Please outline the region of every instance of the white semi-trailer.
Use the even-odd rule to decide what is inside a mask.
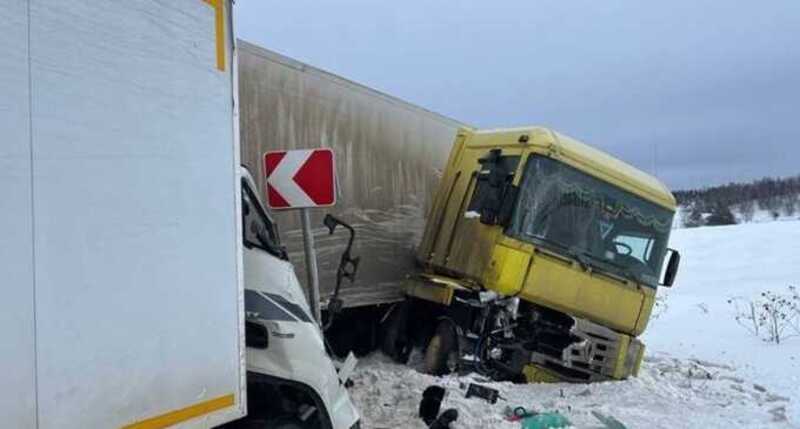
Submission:
[[[238,55],[242,150],[242,163],[258,174],[255,178],[263,186],[263,155],[272,150],[329,147],[335,152],[337,163],[338,202],[332,211],[355,228],[357,234],[352,254],[361,256],[357,280],[342,282],[338,295],[344,310],[332,319],[328,306],[336,290],[336,267],[348,242],[346,236],[329,234],[321,221],[325,211],[317,210],[312,215],[320,270],[320,297],[324,321],[334,320],[326,335],[333,349],[344,356],[351,350],[364,355],[388,337],[384,329],[387,311],[406,297],[403,286],[407,276],[417,270],[415,257],[443,170],[457,132],[464,124],[360,84],[241,40]],[[305,270],[299,215],[290,211],[274,213],[285,234],[290,257],[301,272]]]
[[[358,416],[344,389],[347,374],[338,374],[326,353],[318,327],[312,323],[296,277],[248,174],[240,171],[236,62],[229,0],[91,1],[0,0],[0,180],[0,387],[0,426],[12,428],[209,428],[250,415],[249,427],[346,429],[357,425]]]

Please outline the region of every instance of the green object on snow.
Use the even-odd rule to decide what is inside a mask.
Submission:
[[[526,417],[522,421],[522,429],[546,429],[565,428],[571,426],[571,422],[564,416],[557,412],[545,412]]]

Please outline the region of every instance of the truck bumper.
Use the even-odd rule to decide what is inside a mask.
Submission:
[[[637,375],[642,361],[645,347],[640,340],[583,319],[576,319],[570,333],[583,339],[579,342],[574,343],[565,348],[560,359],[543,353],[532,352],[529,364],[522,371],[528,382],[551,382],[555,381],[588,382],[622,379]]]

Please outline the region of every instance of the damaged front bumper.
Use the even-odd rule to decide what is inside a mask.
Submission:
[[[551,382],[555,381],[590,382],[629,378],[638,374],[645,348],[643,343],[636,338],[615,331],[584,319],[574,318],[574,323],[569,332],[576,340],[562,349],[560,356],[535,350],[530,353],[530,363],[523,368],[523,372],[528,382]]]

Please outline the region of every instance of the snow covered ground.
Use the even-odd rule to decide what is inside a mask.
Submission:
[[[675,288],[661,290],[667,302],[658,318],[652,322],[644,337],[648,351],[639,377],[625,381],[587,385],[559,384],[518,385],[486,382],[476,376],[436,378],[390,362],[379,354],[361,360],[351,392],[364,417],[364,428],[425,428],[417,413],[422,391],[434,383],[448,388],[448,395],[441,407],[458,409],[460,416],[453,428],[519,428],[520,424],[504,421],[503,412],[507,404],[547,411],[559,410],[578,428],[604,428],[592,414],[592,410],[615,417],[629,428],[800,428],[800,338],[792,338],[780,345],[768,344],[749,334],[734,321],[734,307],[727,301],[733,297],[752,298],[766,290],[784,291],[787,285],[800,283],[800,221],[788,221],[676,230],[670,245],[682,251],[682,265]],[[493,406],[478,398],[465,399],[463,384],[476,381],[500,390],[503,399]]]
[[[786,291],[789,285],[800,286],[800,221],[780,221],[729,226],[674,230],[670,245],[682,252],[682,263],[675,288],[660,291],[666,298],[666,311],[651,323],[644,336],[644,341],[652,352],[666,352],[680,358],[692,357],[733,365],[740,376],[764,386],[792,400],[786,404],[788,417],[796,424],[800,424],[800,338],[790,338],[781,345],[769,344],[749,334],[734,321],[734,305],[727,303],[730,298],[752,299],[765,291]]]

